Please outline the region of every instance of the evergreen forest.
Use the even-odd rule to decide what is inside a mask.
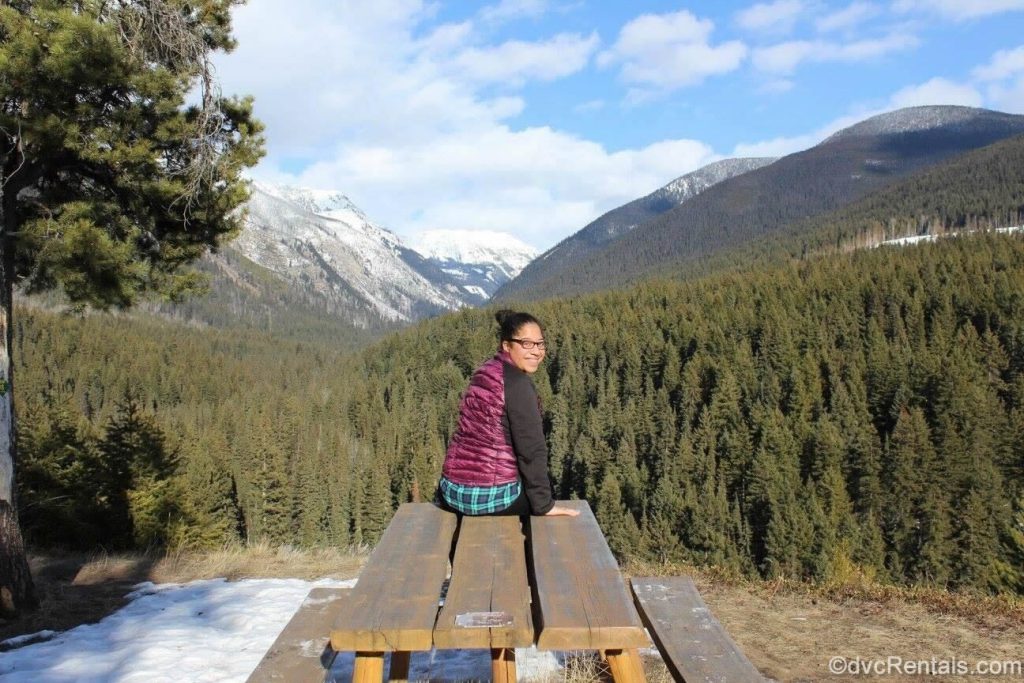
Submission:
[[[717,565],[748,576],[830,580],[862,574],[879,581],[995,592],[1024,592],[1024,238],[982,234],[911,247],[888,247],[800,260],[749,272],[729,271],[692,281],[653,280],[622,291],[540,302],[529,309],[544,322],[551,350],[534,380],[541,394],[558,496],[588,499],[618,556]],[[29,543],[65,547],[208,547],[257,539],[303,546],[373,544],[400,502],[431,498],[462,390],[475,367],[495,351],[492,310],[467,310],[418,324],[354,355],[325,340],[286,338],[253,331],[197,329],[143,316],[100,314],[72,317],[30,307],[19,310],[14,329],[18,386],[20,516]]]

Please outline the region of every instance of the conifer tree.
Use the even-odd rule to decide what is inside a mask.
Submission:
[[[622,501],[621,490],[614,475],[607,475],[603,480],[599,487],[595,503],[595,514],[610,548],[617,557],[622,558],[631,554],[639,545],[639,530],[634,519],[627,510]]]
[[[185,448],[186,454],[184,471],[182,477],[184,523],[177,528],[173,541],[178,546],[196,548],[216,548],[241,539],[240,528],[241,511],[239,506],[236,485],[233,477],[215,452],[221,450],[211,445],[224,436],[214,433],[206,442],[194,442]]]
[[[15,427],[11,395],[14,387],[12,353],[13,288],[19,282],[31,291],[59,288],[74,305],[129,306],[146,290],[176,296],[196,287],[196,278],[181,268],[238,230],[242,218],[236,210],[247,197],[241,172],[260,156],[260,127],[250,116],[250,103],[219,97],[209,59],[212,52],[231,49],[230,10],[235,0],[211,0],[196,6],[180,0],[114,1],[17,0],[0,5],[0,498],[0,588],[11,596],[0,608],[12,613],[36,603],[14,512]],[[198,85],[200,104],[186,107],[186,95]]]
[[[135,544],[143,546],[164,545],[168,539],[168,533],[178,512],[177,500],[180,496],[172,480],[176,467],[176,455],[168,446],[163,432],[152,417],[143,413],[135,396],[128,392],[118,408],[118,412],[107,425],[105,436],[99,445],[100,461],[100,473],[97,489],[106,508],[111,530],[111,543],[125,547]]]

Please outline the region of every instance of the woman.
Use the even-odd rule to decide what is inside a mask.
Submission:
[[[547,467],[548,454],[544,436],[539,399],[529,375],[536,372],[545,355],[546,345],[540,323],[529,313],[501,310],[495,316],[499,326],[499,352],[475,371],[460,402],[458,425],[449,445],[436,498],[438,504],[444,509],[470,515],[518,515],[577,516],[580,512],[554,504]]]

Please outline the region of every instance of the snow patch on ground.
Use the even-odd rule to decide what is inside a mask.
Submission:
[[[917,244],[923,242],[933,242],[939,237],[955,237],[965,233],[953,232],[942,235],[919,235],[900,238],[884,241],[879,244],[884,245],[903,246]],[[1012,226],[1010,227],[997,228],[994,232],[1001,234],[1007,234],[1024,230],[1024,226]]]
[[[313,587],[350,587],[356,582],[325,579],[313,582],[294,579],[269,579],[234,581],[216,579],[177,584],[140,583],[128,597],[132,602],[96,624],[83,625],[61,633],[46,631],[3,641],[5,646],[22,646],[0,654],[0,683],[120,683],[185,682],[208,683],[246,680]],[[488,680],[492,674],[488,650],[437,650],[412,654],[409,678],[417,680]],[[565,661],[562,653],[540,652],[531,648],[517,650],[516,661],[520,680],[558,678]],[[340,652],[329,673],[327,681],[351,681],[354,654]]]

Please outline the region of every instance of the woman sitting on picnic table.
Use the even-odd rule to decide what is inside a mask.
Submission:
[[[460,401],[458,425],[448,447],[435,502],[443,509],[469,515],[579,515],[578,511],[555,505],[548,473],[548,453],[544,435],[539,397],[529,375],[535,373],[547,352],[541,324],[529,313],[501,310],[495,316],[499,326],[499,346],[497,354],[476,370]]]

